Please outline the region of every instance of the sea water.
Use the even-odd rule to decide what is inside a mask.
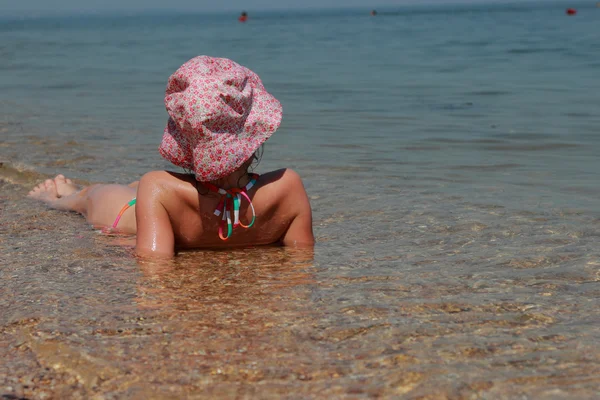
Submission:
[[[174,13],[0,19],[0,279],[0,299],[4,366],[0,366],[0,394],[27,396],[88,396],[156,398],[202,394],[214,397],[406,398],[594,398],[600,388],[599,314],[600,162],[600,11],[591,3],[570,3],[579,13],[567,17],[563,3],[413,6],[383,9],[373,18],[368,9],[250,12],[248,23],[238,23],[235,14]],[[136,262],[127,239],[104,236],[90,229],[81,217],[46,208],[24,198],[31,185],[58,172],[80,182],[130,182],[149,170],[170,168],[157,151],[167,117],[162,100],[168,75],[190,58],[203,54],[230,58],[258,73],[267,89],[281,101],[285,112],[281,127],[266,144],[258,172],[287,167],[300,172],[311,200],[317,244],[313,255],[280,249],[185,253],[166,268]]]

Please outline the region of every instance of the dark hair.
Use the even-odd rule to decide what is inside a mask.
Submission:
[[[246,161],[247,165],[246,170],[246,174],[250,173],[248,172],[253,172],[256,167],[260,164],[264,150],[264,142],[253,154],[248,161]],[[243,178],[241,176],[238,180],[238,187],[240,186],[239,179]],[[247,162],[250,161],[250,163]]]
[[[264,148],[265,144],[263,143],[254,153],[251,157],[252,161],[249,166],[253,170],[259,165],[262,158],[264,152]]]

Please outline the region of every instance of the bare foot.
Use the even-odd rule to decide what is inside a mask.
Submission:
[[[79,189],[70,179],[66,178],[61,173],[54,178],[54,182],[56,186],[57,195],[60,199],[60,197],[68,196],[78,191]]]
[[[28,198],[29,197],[48,203],[52,203],[64,196],[68,196],[78,191],[78,187],[70,180],[59,174],[53,179],[48,179],[38,185],[28,193]]]
[[[43,182],[39,184],[35,187],[29,192],[28,197],[29,197],[48,203],[50,203],[58,199],[58,195],[55,182],[51,179],[48,179]]]

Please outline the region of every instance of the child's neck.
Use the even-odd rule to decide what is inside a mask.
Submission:
[[[246,170],[238,170],[225,177],[215,180],[209,182],[218,187],[226,190],[234,188],[238,188],[243,187],[249,183],[250,179]]]

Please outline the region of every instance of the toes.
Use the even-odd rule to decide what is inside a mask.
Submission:
[[[49,203],[54,201],[61,197],[61,194],[69,191],[64,189],[67,185],[68,187],[66,178],[62,175],[58,175],[53,179],[47,179],[36,186],[28,193],[28,197],[35,198]],[[75,189],[68,188],[73,192]]]
[[[33,188],[28,194],[29,197],[35,197],[39,196],[42,192],[46,191],[46,182],[42,182]]]
[[[78,187],[74,185],[72,181],[61,174],[59,174],[53,179],[57,196],[58,198],[70,195],[77,191]]]
[[[56,196],[57,192],[57,186],[54,180],[50,179],[49,179],[44,182],[45,187],[47,192]]]

